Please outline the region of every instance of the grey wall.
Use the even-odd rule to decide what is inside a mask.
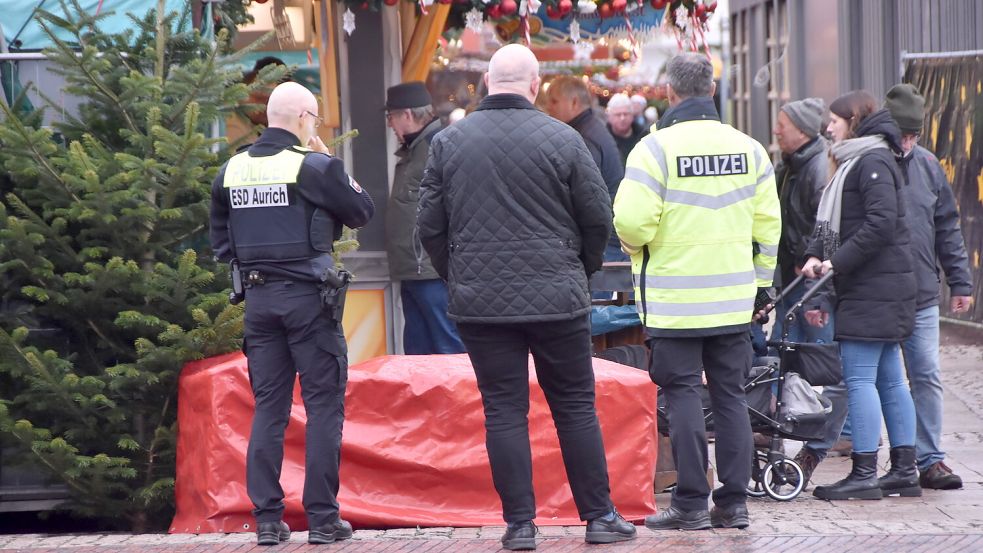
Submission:
[[[789,97],[794,100],[814,95],[831,101],[841,94],[856,89],[867,89],[880,98],[889,87],[901,80],[901,52],[945,52],[983,49],[983,0],[776,0],[788,6],[790,31],[788,51]],[[751,39],[748,51],[750,77],[766,61],[765,6],[773,4],[775,0],[730,0],[731,14],[746,12]],[[767,144],[771,125],[764,90],[752,88],[750,94],[750,112],[743,130]],[[731,35],[735,40],[741,31],[732,27]]]
[[[840,34],[839,48],[841,92],[861,88],[867,89],[880,98],[890,86],[901,81],[901,52],[940,52],[983,49],[983,3],[979,0],[838,0],[840,13]]]

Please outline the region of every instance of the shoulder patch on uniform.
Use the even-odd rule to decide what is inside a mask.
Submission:
[[[349,186],[358,193],[361,194],[363,190],[362,189],[361,187],[354,178],[349,175],[348,177],[349,181]]]

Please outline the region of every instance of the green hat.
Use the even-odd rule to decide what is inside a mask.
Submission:
[[[884,106],[890,113],[902,132],[906,134],[919,134],[922,129],[924,118],[925,99],[913,84],[904,83],[896,85],[887,92]]]

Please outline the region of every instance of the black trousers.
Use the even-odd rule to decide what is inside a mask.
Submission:
[[[531,451],[528,430],[529,395],[528,376],[528,354],[532,353],[539,383],[545,395],[557,430],[562,456],[576,506],[582,520],[591,520],[607,514],[612,508],[604,447],[595,408],[595,384],[590,351],[589,319],[586,315],[570,321],[505,324],[457,324],[473,365],[484,406],[487,448],[495,487],[502,501],[504,520],[509,523],[535,519],[536,507],[533,489]]]
[[[662,387],[661,392],[666,398],[673,457],[677,472],[677,485],[673,493],[672,504],[683,511],[706,510],[710,489],[706,476],[708,452],[700,391],[702,385],[701,368],[706,374],[713,411],[716,467],[722,486],[713,491],[714,504],[723,507],[746,502],[746,488],[751,475],[753,440],[743,385],[750,368],[752,354],[749,333],[742,333],[690,338],[674,338],[656,337],[649,340],[652,353],[649,371],[653,381]]]
[[[253,514],[258,522],[280,521],[284,509],[282,488],[279,481],[282,464],[284,431],[288,422],[296,373],[300,375],[301,390],[307,416],[305,474],[303,502],[311,527],[337,521],[339,508],[337,500],[342,427],[344,419],[344,394],[347,382],[347,350],[340,325],[321,310],[317,287],[311,283],[276,281],[246,290],[245,346],[252,389],[255,399],[255,411],[247,454],[247,491],[255,507]]]

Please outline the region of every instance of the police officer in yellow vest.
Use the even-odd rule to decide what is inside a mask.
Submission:
[[[751,474],[752,437],[742,384],[753,360],[748,330],[759,289],[771,288],[781,228],[774,173],[766,150],[752,138],[720,122],[712,99],[715,89],[710,61],[703,55],[687,53],[674,57],[667,66],[669,107],[652,134],[642,140],[629,154],[625,176],[614,203],[614,224],[626,252],[631,254],[638,310],[648,334],[651,349],[650,376],[666,396],[671,439],[678,480],[670,507],[645,519],[650,529],[744,528],[749,525],[745,490]],[[708,513],[707,446],[700,393],[701,371],[705,372],[713,405],[718,477],[723,485],[713,491],[714,509]]]
[[[283,456],[283,439],[290,412],[295,376],[298,372],[307,416],[305,487],[302,500],[309,520],[309,543],[327,543],[352,537],[351,525],[340,518],[336,500],[347,373],[347,349],[337,307],[347,285],[339,277],[330,254],[334,240],[340,237],[342,224],[355,228],[365,225],[375,212],[372,198],[345,172],[342,161],[331,156],[314,129],[321,123],[316,98],[301,85],[289,81],[274,88],[267,106],[269,126],[252,146],[231,158],[218,174],[212,186],[210,233],[213,250],[220,261],[238,260],[246,304],[244,345],[256,407],[247,454],[247,490],[254,507],[259,545],[274,545],[289,538],[289,528],[282,521],[284,495],[279,480]],[[234,295],[240,280],[233,275]]]

